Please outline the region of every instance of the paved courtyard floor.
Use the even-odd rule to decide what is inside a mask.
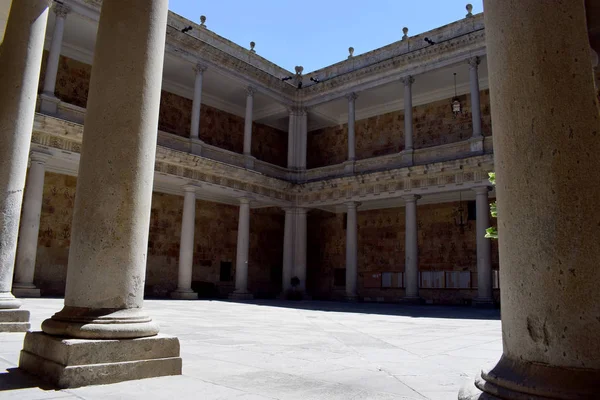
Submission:
[[[499,311],[449,307],[315,302],[250,302],[150,300],[145,303],[148,311],[160,325],[163,333],[177,336],[180,340],[183,363],[183,376],[165,377],[65,390],[54,390],[43,383],[15,369],[24,334],[14,333],[0,333],[0,399],[45,399],[66,398],[89,399],[233,399],[237,400],[292,399],[378,400],[397,399],[456,399],[459,388],[473,377],[483,365],[497,361],[502,352]],[[62,307],[62,299],[25,299],[23,307],[31,311],[32,330],[39,330],[41,322]]]

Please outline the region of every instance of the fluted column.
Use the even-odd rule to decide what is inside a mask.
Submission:
[[[39,79],[46,26],[48,17],[49,2],[37,0],[22,0],[12,2],[3,42],[0,51],[0,122],[0,258],[0,331],[23,331],[29,328],[29,312],[22,310],[15,310],[22,304],[11,294],[20,216],[35,109],[37,87]]]
[[[250,205],[250,201],[243,197],[240,201],[238,228],[236,260],[235,287],[235,291],[230,296],[230,298],[237,299],[250,299],[254,296],[248,291],[248,263],[249,249]]]
[[[58,101],[55,96],[55,90],[59,61],[62,45],[66,15],[71,11],[69,6],[59,3],[54,3],[53,10],[56,15],[54,29],[47,61],[44,80],[43,95],[41,99],[40,108],[42,112],[51,113],[56,113]]]
[[[358,204],[355,202],[350,202],[346,204],[347,208],[346,241],[346,298],[352,301],[357,299],[358,295],[357,289],[358,267],[357,229],[357,208]]]
[[[194,94],[192,108],[191,126],[190,133],[190,138],[194,140],[199,140],[200,125],[201,105],[202,90],[203,78],[203,74],[207,67],[202,64],[198,64],[194,67],[195,75],[195,79]]]
[[[421,196],[416,195],[407,195],[403,197],[405,204],[405,269],[404,273],[405,287],[405,299],[409,301],[417,301],[419,298],[419,277],[418,258],[417,201]]]
[[[470,75],[470,93],[471,101],[472,123],[473,130],[472,135],[473,138],[478,138],[482,137],[482,131],[481,110],[480,99],[479,78],[478,69],[480,62],[480,57],[473,57],[468,60]]]
[[[34,286],[34,276],[38,244],[38,238],[43,197],[43,193],[46,161],[51,157],[48,153],[32,152],[30,156],[30,165],[23,202],[23,206],[20,224],[13,288],[12,292],[17,297],[40,297],[40,290]]]
[[[291,289],[291,278],[293,277],[294,255],[294,240],[295,218],[295,213],[293,208],[286,208],[285,211],[284,236],[283,261],[282,282],[282,294],[285,296]]]
[[[584,1],[546,3],[538,0],[484,0],[486,36],[492,113],[498,219],[502,320],[503,355],[491,370],[486,370],[459,395],[462,399],[595,399],[600,392],[600,346],[598,340],[600,308],[600,267],[599,218],[597,200],[600,196],[600,180],[596,178],[600,151],[600,118],[591,69]],[[558,28],[558,34],[547,34]]]
[[[477,256],[478,295],[475,300],[475,304],[480,305],[493,305],[493,292],[492,294],[493,281],[491,259],[491,244],[490,239],[485,238],[486,233],[486,229],[490,227],[490,209],[488,195],[490,187],[485,186],[475,188],[476,198],[476,234]]]
[[[171,297],[175,299],[190,300],[198,298],[198,295],[191,288],[193,269],[194,241],[195,225],[196,186],[190,185],[184,186],[184,203],[182,217],[182,221],[179,256],[178,283],[176,291],[171,293]]]
[[[246,158],[246,168],[253,168],[254,164],[254,158],[251,153],[252,134],[253,120],[253,102],[255,90],[252,86],[248,86],[246,90],[247,95],[246,98],[246,102],[244,132],[243,153]]]
[[[401,81],[404,85],[404,134],[405,144],[404,151],[413,151],[413,116],[412,93],[412,85],[415,81],[412,76],[408,76],[401,79]]]
[[[64,308],[42,324],[43,331],[48,334],[68,337],[101,339],[134,338],[157,335],[158,327],[143,309],[143,299],[158,120],[168,8],[168,0],[127,1],[105,0],[101,9],[83,134],[85,138],[81,151],[68,264]]]
[[[356,141],[355,136],[355,102],[358,97],[356,93],[352,93],[346,96],[348,101],[348,124],[347,122],[348,130],[348,161],[356,161],[355,144]]]

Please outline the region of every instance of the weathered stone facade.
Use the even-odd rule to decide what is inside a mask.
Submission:
[[[414,149],[424,148],[457,142],[469,138],[472,133],[472,119],[470,101],[470,94],[459,96],[464,112],[455,117],[451,110],[451,99],[442,100],[419,106],[413,108]],[[404,109],[356,121],[355,129],[356,133],[356,159],[364,159],[372,157],[396,153],[404,150]],[[347,124],[319,129],[308,133],[308,145],[307,160],[308,168],[313,168],[342,163],[347,159]],[[490,136],[492,131],[489,96],[489,90],[482,90],[480,94],[480,99],[482,119],[482,129],[485,136]]]

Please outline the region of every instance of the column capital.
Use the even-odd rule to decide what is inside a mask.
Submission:
[[[475,187],[471,189],[478,195],[480,195],[485,194],[487,197],[488,192],[491,191],[491,187],[489,186],[478,186],[480,187]]]
[[[251,200],[251,199],[246,197],[242,197],[238,199],[240,203],[240,205],[249,205]]]
[[[309,110],[310,110],[310,107],[300,106],[288,106],[287,109],[289,113],[295,115],[299,116],[303,116],[307,115]]]
[[[413,202],[415,202],[421,198],[421,197],[422,196],[413,194],[409,194],[407,195],[403,195],[402,198],[406,203]]]
[[[185,184],[187,185],[183,185],[182,188],[185,193],[195,193],[198,188],[198,186],[191,184]]]
[[[41,164],[45,164],[51,157],[52,159],[52,155],[48,153],[36,151],[31,151],[29,157],[31,162],[35,162]]]
[[[253,97],[256,90],[253,86],[247,86],[246,91],[247,96],[249,97]]]
[[[345,96],[348,100],[349,101],[354,101],[358,98],[358,94],[354,92],[351,92]]]
[[[72,10],[69,6],[61,3],[54,2],[54,4],[52,8],[54,12],[58,18],[66,18],[67,14],[69,14]]]
[[[468,59],[467,62],[471,70],[472,69],[477,69],[481,61],[480,57],[476,56]]]
[[[411,86],[415,81],[414,77],[412,75],[408,75],[408,76],[400,78],[400,81],[406,86]]]
[[[203,72],[207,70],[208,66],[205,64],[199,62],[194,65],[193,69],[196,73],[197,74],[203,74]]]
[[[347,207],[349,209],[356,209],[361,206],[362,203],[353,201],[348,202],[344,203]]]

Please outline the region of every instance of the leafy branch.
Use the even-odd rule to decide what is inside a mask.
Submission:
[[[486,229],[486,233],[485,237],[487,238],[494,239],[498,239],[498,232],[496,227],[490,227]],[[491,203],[490,204],[490,213],[493,218],[497,218],[497,205],[495,201]],[[495,186],[496,182],[495,172],[492,172],[488,173],[490,183]]]

